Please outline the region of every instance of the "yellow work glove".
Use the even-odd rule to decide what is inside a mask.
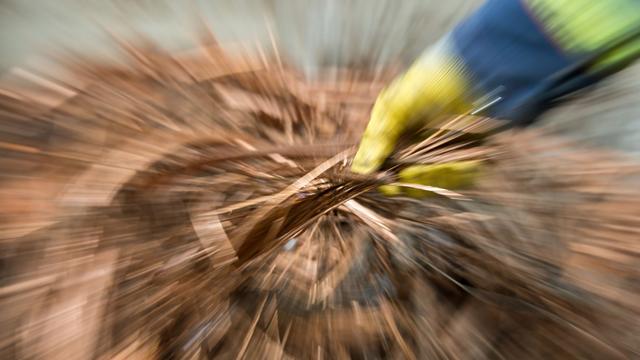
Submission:
[[[353,162],[352,171],[362,174],[368,174],[378,169],[393,150],[399,138],[405,131],[415,127],[418,121],[432,121],[437,117],[447,114],[459,114],[469,111],[471,107],[466,91],[467,81],[461,64],[447,49],[446,43],[440,43],[426,52],[402,75],[381,92],[373,108],[370,119]],[[450,189],[460,188],[470,185],[478,172],[478,162],[458,162],[442,164],[413,166],[402,170],[398,173],[400,182],[419,184]],[[422,190],[409,189],[392,186],[383,186],[380,190],[387,195],[399,195],[405,193],[411,196],[419,196],[428,193]]]

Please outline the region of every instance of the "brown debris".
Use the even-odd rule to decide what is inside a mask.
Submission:
[[[3,173],[2,204],[9,204],[0,229],[4,275],[0,288],[1,358],[65,357],[110,359],[213,358],[447,358],[465,359],[522,358],[631,357],[638,354],[640,249],[638,245],[640,197],[634,187],[640,167],[613,154],[591,151],[543,133],[499,134],[486,139],[464,137],[495,127],[490,119],[455,118],[421,143],[397,150],[391,167],[467,159],[486,160],[487,172],[476,187],[458,194],[444,189],[431,199],[385,198],[374,189],[382,184],[396,182],[391,171],[367,178],[349,173],[349,162],[376,93],[392,74],[376,79],[364,69],[344,70],[340,82],[312,84],[281,62],[230,54],[210,41],[195,51],[177,55],[122,44],[132,61],[129,67],[112,67],[75,59],[72,68],[83,88],[63,90],[64,101],[42,107],[6,88],[0,93],[3,113],[12,134],[34,134],[26,139],[7,134],[0,138]]]

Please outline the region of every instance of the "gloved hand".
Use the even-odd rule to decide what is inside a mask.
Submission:
[[[352,171],[362,174],[368,174],[378,169],[393,150],[399,137],[409,128],[415,126],[417,121],[421,119],[432,119],[439,115],[447,113],[454,114],[465,112],[470,109],[465,92],[466,84],[462,68],[455,58],[449,55],[446,43],[443,42],[428,50],[412,66],[407,72],[399,77],[380,93],[372,110],[371,118],[365,131],[352,165]]]
[[[398,78],[380,94],[373,108],[370,121],[365,131],[352,165],[352,171],[362,174],[367,174],[377,170],[392,152],[401,134],[411,128],[416,126],[418,121],[432,121],[438,116],[448,114],[459,114],[470,110],[466,88],[467,83],[461,65],[447,52],[446,43],[441,43],[430,49],[412,65],[406,73]],[[467,161],[441,164],[411,166],[400,171],[398,175],[400,182],[432,186],[454,190],[470,185],[479,172],[479,162]],[[416,197],[430,194],[426,191],[388,185],[380,187],[380,191],[387,195],[398,195],[405,194]]]
[[[443,41],[425,53],[405,74],[394,81],[378,98],[352,166],[353,172],[365,174],[375,171],[392,152],[401,134],[408,131],[419,121],[433,121],[442,115],[463,113],[470,110],[472,101],[491,94],[483,114],[494,118],[511,121],[515,125],[528,125],[553,104],[556,99],[594,83],[622,69],[640,56],[640,1],[634,0],[593,1],[589,0],[487,0],[477,11],[455,27]],[[445,166],[423,167],[399,171],[400,182],[434,180],[429,177],[416,175],[419,171],[431,173],[446,188],[469,183],[457,181],[458,176],[469,180],[467,172],[474,167],[449,165]],[[445,171],[446,177],[436,175],[440,171]]]

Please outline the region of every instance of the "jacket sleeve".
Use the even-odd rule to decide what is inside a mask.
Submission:
[[[594,83],[626,66],[639,55],[640,45],[637,34],[640,27],[640,0],[488,0],[480,9],[456,27],[448,37],[453,54],[464,65],[469,84],[468,92],[476,99],[484,98],[482,102],[490,104],[483,113],[491,116],[510,120],[519,125],[528,125],[563,96]]]

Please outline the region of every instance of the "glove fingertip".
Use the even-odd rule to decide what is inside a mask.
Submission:
[[[363,140],[354,158],[351,169],[355,173],[366,175],[376,171],[381,166],[388,155],[391,151],[392,147],[382,141],[373,142],[365,141]]]
[[[394,185],[382,185],[378,187],[378,191],[384,195],[387,196],[398,196],[403,194],[402,188],[398,186]]]

